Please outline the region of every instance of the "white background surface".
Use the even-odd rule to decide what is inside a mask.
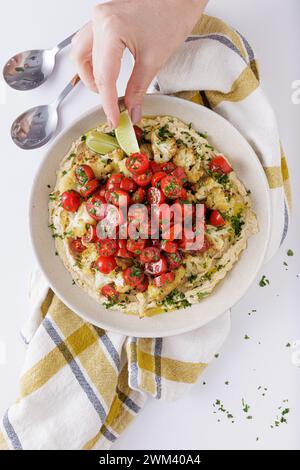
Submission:
[[[281,136],[287,154],[293,186],[294,218],[287,240],[278,254],[262,271],[257,280],[242,301],[233,309],[231,334],[217,359],[209,367],[190,393],[178,402],[169,404],[151,401],[113,448],[117,449],[296,449],[300,449],[300,368],[292,363],[292,349],[285,347],[287,343],[300,339],[299,305],[300,273],[299,235],[300,231],[299,214],[300,178],[299,143],[300,105],[291,104],[292,82],[300,79],[299,45],[300,41],[299,19],[300,15],[300,1],[293,0],[211,0],[206,12],[220,17],[244,34],[257,52],[260,61],[263,84],[277,114]],[[1,415],[18,394],[18,378],[24,358],[25,350],[19,335],[20,328],[29,312],[28,285],[30,269],[35,265],[29,237],[28,222],[28,201],[32,181],[44,149],[26,152],[20,150],[10,141],[9,132],[11,123],[18,114],[29,107],[51,101],[75,72],[66,51],[60,55],[56,72],[47,83],[35,91],[24,93],[6,89],[0,81],[1,203],[0,258],[1,268],[0,363],[0,411]],[[1,3],[0,28],[0,64],[1,68],[7,58],[22,49],[51,47],[78,28],[89,18],[91,7],[97,2],[90,0],[54,0],[47,2],[8,0]],[[77,116],[95,104],[99,98],[79,85],[65,103],[62,110],[61,128],[69,123]],[[284,399],[289,399],[288,423],[274,429],[270,428]],[[130,67],[130,59],[126,54],[119,82],[119,94],[123,94]],[[235,417],[234,425],[223,413],[213,414],[213,403],[218,398]],[[250,421],[242,410],[242,397],[251,407],[249,413],[254,417]],[[268,277],[271,285],[262,288],[257,285],[262,273]],[[288,247],[295,251],[294,257],[286,257]],[[267,388],[265,396],[259,386]],[[245,341],[245,334],[251,338]],[[282,265],[285,260],[289,267]]]

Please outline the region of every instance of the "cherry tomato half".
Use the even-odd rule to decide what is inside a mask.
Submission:
[[[118,242],[118,251],[116,255],[116,256],[124,258],[132,258],[132,254],[127,250],[127,240],[119,239]]]
[[[164,194],[159,188],[151,186],[147,191],[147,199],[150,204],[158,205],[163,203],[165,200],[165,196]]]
[[[142,203],[144,201],[145,195],[145,190],[140,187],[140,188],[137,189],[132,196],[132,202],[135,203]]]
[[[138,290],[140,292],[145,292],[148,288],[149,282],[147,277],[144,277],[143,281],[142,281],[135,286],[136,290]]]
[[[107,199],[106,197],[107,202],[116,206],[123,207],[130,204],[130,196],[127,192],[120,189],[114,189],[116,190],[108,191],[107,194]]]
[[[112,239],[101,239],[103,240],[99,240],[96,244],[96,248],[100,256],[105,257],[110,257],[116,254],[118,250],[118,245],[116,240]]]
[[[158,247],[153,246],[151,247],[147,247],[141,252],[140,257],[140,261],[143,263],[155,262],[159,261],[160,257],[160,251]]]
[[[110,191],[111,190],[119,189],[124,176],[122,173],[114,173],[116,174],[112,174],[108,179],[106,185],[106,190]]]
[[[211,161],[209,166],[212,171],[227,174],[233,171],[232,168],[226,160],[222,155],[216,155]]]
[[[140,175],[146,172],[149,168],[150,164],[149,160],[147,156],[141,153],[134,153],[127,157],[127,158],[125,162],[126,167],[132,174],[136,175]]]
[[[95,179],[95,175],[94,172],[90,166],[83,164],[84,165],[80,165],[76,166],[75,170],[75,174],[77,181],[81,184],[79,185],[84,185],[89,181]]]
[[[116,261],[114,257],[112,256],[101,256],[97,259],[96,264],[96,266],[99,271],[104,274],[108,274],[116,268]]]
[[[116,298],[118,295],[118,293],[112,284],[107,284],[102,287],[100,291],[101,295],[102,295],[107,298],[110,299]]]
[[[71,239],[69,242],[70,250],[75,254],[79,254],[83,252],[86,248],[82,243],[82,242],[81,238],[77,238],[75,239]]]
[[[143,139],[143,131],[139,126],[135,125],[133,126],[134,128],[135,133],[138,143],[141,143]]]
[[[69,190],[64,192],[61,197],[61,200],[63,208],[69,212],[76,212],[81,204],[81,197],[79,193],[73,190]]]
[[[218,227],[223,225],[225,224],[225,220],[224,219],[218,210],[213,210],[210,215],[209,219],[209,223],[214,226]]]
[[[90,243],[93,243],[97,241],[97,234],[96,227],[92,225],[88,224],[87,226],[87,230],[85,234],[82,238],[81,241],[84,246],[86,246]]]
[[[107,211],[107,205],[105,200],[102,196],[98,195],[95,195],[88,199],[86,203],[86,207],[87,211],[91,218],[92,218],[97,221],[99,221],[105,218]]]
[[[166,252],[167,253],[176,253],[177,251],[178,246],[176,242],[167,240],[161,240],[160,245],[162,250]]]
[[[163,257],[161,257],[158,261],[145,264],[145,273],[156,276],[161,274],[167,271],[167,262],[165,258]]]
[[[90,196],[94,192],[95,192],[99,185],[99,181],[95,179],[89,181],[79,189],[81,195],[86,198]]]
[[[166,257],[168,266],[170,270],[172,270],[176,269],[182,264],[183,258],[180,252],[178,251],[174,253],[166,253]]]
[[[161,180],[161,189],[167,198],[174,199],[176,199],[181,196],[182,188],[182,187],[179,180],[176,176],[168,175]]]
[[[169,161],[169,162],[162,163],[160,164],[161,170],[159,171],[163,171],[167,173],[167,174],[171,174],[176,168],[175,164],[174,163]]]
[[[167,174],[166,172],[158,171],[153,174],[151,181],[151,186],[159,188],[160,186],[160,182]]]
[[[177,224],[170,226],[170,228],[163,231],[162,236],[163,239],[165,240],[174,241],[175,239],[179,240],[181,239],[183,235],[181,234],[183,233],[182,226],[181,224]]]
[[[161,172],[162,171],[161,166],[161,164],[154,161],[151,161],[150,164],[150,168],[153,173]]]
[[[166,284],[168,283],[172,283],[174,281],[175,277],[174,273],[170,272],[168,272],[154,278],[154,283],[156,287],[161,287]]]
[[[176,176],[180,182],[181,185],[184,185],[188,180],[185,170],[181,167],[177,167],[172,173],[172,176]]]
[[[144,274],[142,270],[139,266],[134,266],[126,268],[123,272],[123,277],[126,284],[131,286],[133,287],[138,285],[142,282],[144,281]]]
[[[140,255],[146,244],[146,240],[144,239],[139,239],[135,240],[131,239],[128,239],[127,242],[127,250],[137,255]]]
[[[151,181],[152,176],[152,172],[151,170],[147,170],[145,173],[137,175],[133,175],[133,179],[136,183],[139,186],[144,187],[148,185]]]
[[[136,184],[133,180],[132,178],[124,177],[122,180],[120,185],[120,189],[128,192],[133,191],[134,191],[137,189],[137,185]]]

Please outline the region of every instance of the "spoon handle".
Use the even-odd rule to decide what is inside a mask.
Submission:
[[[76,32],[72,34],[61,42],[56,46],[56,49],[59,51],[70,44],[73,38],[77,33],[77,30]]]
[[[74,88],[80,81],[80,78],[78,74],[76,74],[63,90],[55,101],[55,106],[58,107],[65,98]]]

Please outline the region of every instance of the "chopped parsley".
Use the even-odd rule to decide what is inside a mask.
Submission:
[[[175,289],[169,294],[168,294],[162,302],[162,305],[166,307],[171,307],[176,309],[185,308],[186,308],[192,305],[191,304],[186,298],[184,293],[179,291]]]
[[[169,130],[168,124],[166,124],[160,128],[158,132],[158,137],[163,140],[164,140],[169,137],[173,137],[173,135]]]
[[[265,277],[267,276],[263,275],[259,283],[259,284],[260,287],[264,287],[270,284],[270,281]]]
[[[288,249],[287,254],[287,256],[293,256],[294,254],[294,252],[290,249]]]
[[[241,217],[241,214],[237,214],[239,215],[232,216],[230,220],[231,224],[232,227],[236,236],[240,236],[242,227],[244,224],[244,222]]]

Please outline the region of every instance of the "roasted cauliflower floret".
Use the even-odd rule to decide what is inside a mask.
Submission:
[[[206,202],[207,207],[218,210],[222,212],[227,212],[230,208],[230,203],[221,187],[214,187],[210,192],[207,197]]]
[[[186,147],[180,147],[178,151],[173,160],[176,165],[184,168],[189,182],[194,183],[198,182],[203,175],[205,170],[201,166],[201,162],[197,159],[193,150],[193,149]]]
[[[167,137],[161,138],[159,135],[159,129],[157,129],[152,131],[151,136],[151,140],[154,157],[155,162],[160,163],[164,163],[169,161],[173,158],[177,151],[177,146],[176,141],[174,137]]]
[[[148,144],[142,144],[140,147],[140,152],[147,156],[150,160],[153,160],[153,153],[151,144],[147,143]]]

